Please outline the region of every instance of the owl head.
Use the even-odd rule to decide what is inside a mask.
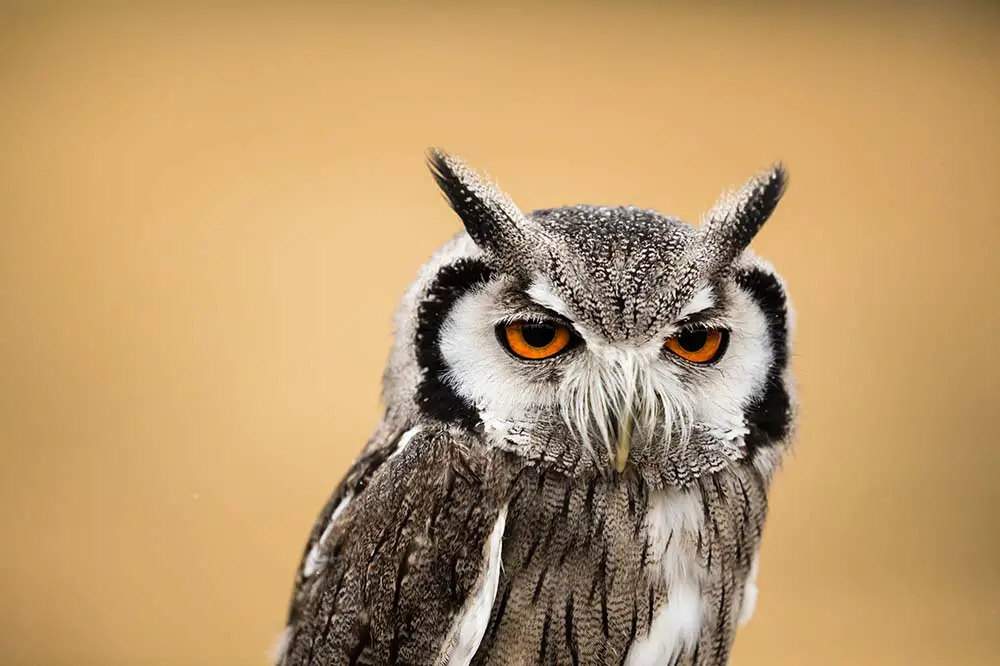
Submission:
[[[455,157],[434,149],[429,156],[430,171],[465,228],[431,258],[407,293],[397,315],[396,340],[384,378],[383,400],[392,419],[414,425],[428,422],[468,431],[486,446],[502,449],[570,474],[639,475],[653,485],[681,485],[747,458],[769,471],[789,439],[795,414],[792,382],[788,366],[793,317],[784,284],[770,266],[746,248],[774,210],[785,188],[786,172],[778,165],[724,196],[697,227],[656,212],[633,207],[581,205],[522,212],[507,195]]]

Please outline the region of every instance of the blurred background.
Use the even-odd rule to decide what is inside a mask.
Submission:
[[[754,245],[786,276],[800,316],[796,361],[804,405],[797,450],[777,480],[764,544],[757,615],[737,638],[734,665],[1000,664],[999,498],[997,305],[1000,11],[989,4],[919,4],[805,9],[789,4],[668,5],[594,2],[574,5],[370,4],[364,9],[317,3],[3,4],[0,23],[0,665],[260,665],[285,616],[294,571],[312,520],[377,422],[379,381],[396,300],[430,252],[459,228],[424,167],[424,148],[440,144],[496,177],[525,209],[581,202],[648,206],[695,221],[723,189],[779,158],[791,169],[789,194]]]

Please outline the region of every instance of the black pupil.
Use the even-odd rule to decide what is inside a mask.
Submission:
[[[682,332],[677,338],[679,345],[685,350],[691,352],[696,352],[705,347],[708,337],[708,331],[704,330],[692,330]]]
[[[527,344],[533,347],[540,348],[545,347],[553,341],[556,335],[556,330],[554,326],[543,324],[524,324],[521,329],[521,333],[524,340]]]

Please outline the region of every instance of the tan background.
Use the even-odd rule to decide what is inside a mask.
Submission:
[[[793,175],[787,199],[754,245],[787,276],[800,313],[797,364],[805,404],[797,453],[778,479],[764,550],[758,613],[737,641],[735,664],[1000,664],[998,357],[1000,20],[989,8],[854,11],[567,6],[544,9],[336,9],[313,4],[207,8],[0,9],[0,663],[7,665],[259,664],[284,617],[293,572],[313,517],[377,421],[378,382],[396,300],[425,257],[458,227],[424,170],[423,149],[438,143],[487,170],[526,208],[577,202],[634,203],[696,219],[722,189],[779,157]]]

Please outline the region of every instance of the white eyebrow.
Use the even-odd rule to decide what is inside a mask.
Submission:
[[[554,293],[550,286],[543,279],[536,279],[525,292],[533,301],[539,305],[555,312],[572,322],[575,320],[570,309],[566,303]]]
[[[705,286],[696,292],[687,304],[681,310],[676,318],[678,321],[711,308],[715,305],[715,301],[711,287]]]

